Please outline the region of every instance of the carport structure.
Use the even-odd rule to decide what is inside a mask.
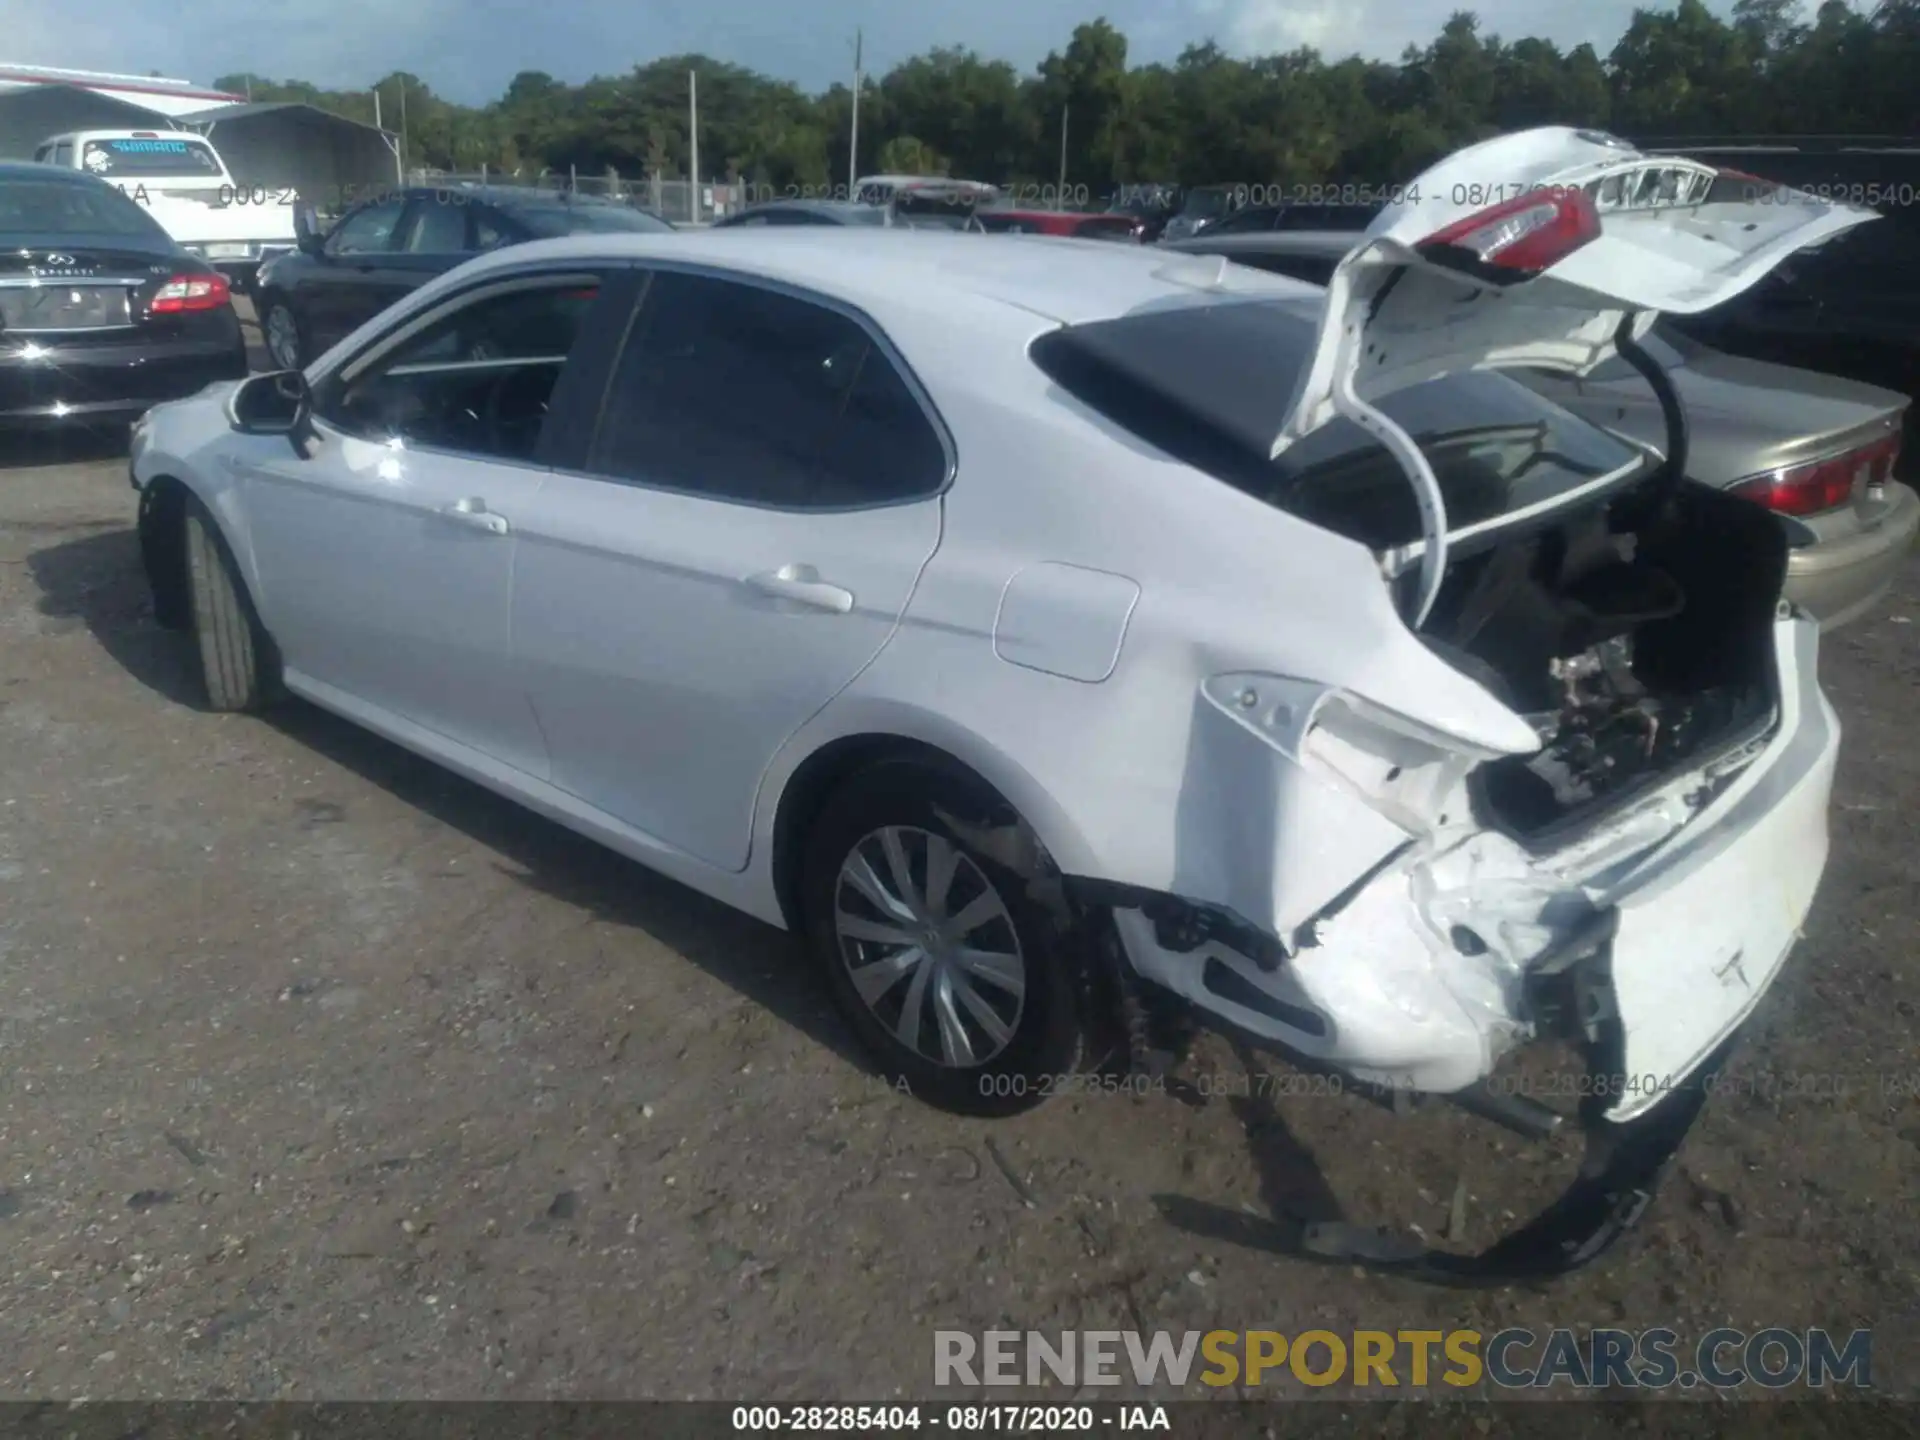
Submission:
[[[297,191],[303,200],[323,211],[338,209],[354,195],[402,183],[398,143],[391,132],[300,102],[256,102],[215,107],[181,116],[178,123],[204,134],[220,152],[238,184]]]
[[[174,122],[163,113],[101,91],[74,84],[48,83],[0,93],[0,157],[30,159],[39,143],[54,135],[89,129],[138,129],[162,131],[174,128]]]

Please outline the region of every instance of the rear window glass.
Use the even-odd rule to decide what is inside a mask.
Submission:
[[[1662,369],[1669,371],[1685,368],[1690,357],[1697,352],[1697,347],[1677,332],[1665,332],[1657,327],[1641,339],[1641,345]],[[1639,372],[1623,357],[1615,354],[1588,374],[1590,380],[1602,382],[1639,378]]]
[[[212,150],[203,142],[189,138],[152,137],[86,141],[81,158],[83,168],[93,174],[109,177],[137,176],[196,177],[219,177],[222,172],[220,163]]]
[[[670,231],[673,227],[663,220],[640,210],[609,204],[596,205],[557,205],[519,209],[516,214],[536,236],[548,238],[584,233],[654,233]]]
[[[135,202],[111,188],[76,180],[0,179],[0,235],[91,235],[166,239],[165,231]]]
[[[1253,496],[1328,529],[1379,549],[1417,541],[1423,532],[1413,488],[1390,454],[1355,424],[1338,418],[1270,460],[1270,444],[1286,415],[1317,328],[1318,302],[1256,300],[1185,306],[1057,330],[1033,343],[1031,356],[1045,373],[1082,403],[1155,447]],[[1414,437],[1436,472],[1454,530],[1534,506],[1632,464],[1640,453],[1502,375],[1472,372],[1411,386],[1375,403]]]

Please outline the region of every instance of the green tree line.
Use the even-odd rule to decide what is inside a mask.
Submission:
[[[1103,18],[1084,23],[1030,74],[963,48],[934,48],[862,83],[858,172],[946,173],[1003,184],[1044,184],[1059,177],[1064,122],[1067,183],[1097,196],[1125,182],[1393,185],[1458,145],[1502,131],[1555,122],[1605,128],[1630,137],[1912,133],[1920,116],[1912,79],[1920,70],[1920,0],[1892,0],[1869,9],[1829,0],[1804,24],[1796,0],[1739,0],[1724,19],[1696,0],[1667,9],[1638,9],[1612,52],[1485,34],[1472,12],[1456,12],[1427,46],[1407,48],[1398,63],[1326,58],[1310,48],[1249,59],[1230,56],[1210,41],[1190,46],[1171,64],[1129,65],[1126,36]],[[388,130],[405,129],[408,165],[448,170],[686,176],[689,162],[688,72],[697,72],[702,173],[776,188],[832,186],[846,181],[854,95],[840,83],[820,94],[705,55],[670,55],[574,86],[537,71],[518,74],[498,100],[476,107],[441,99],[420,76],[395,72],[367,91],[324,90],[306,82],[235,73],[215,83],[259,100],[301,100],[368,123],[378,114]]]

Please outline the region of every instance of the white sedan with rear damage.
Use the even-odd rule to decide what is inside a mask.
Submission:
[[[1596,1255],[1638,1215],[1740,1026],[1782,967],[1823,870],[1838,725],[1815,680],[1816,626],[1780,600],[1787,546],[1771,515],[1698,484],[1496,372],[1510,366],[1588,370],[1618,353],[1673,395],[1639,338],[1660,313],[1713,306],[1819,237],[1872,217],[1583,132],[1547,128],[1474,146],[1426,173],[1320,290],[1215,260],[1063,239],[1008,243],[883,229],[576,236],[476,258],[364,325],[310,366],[154,409],[134,440],[143,547],[162,621],[195,630],[212,705],[247,710],[290,690],[731,905],[801,935],[879,1066],[934,1103],[979,1113],[1015,1110],[1118,1051],[1152,1066],[1158,1017],[1186,1013],[1394,1092],[1445,1094],[1533,1134],[1562,1119],[1484,1084],[1523,1045],[1563,1040],[1587,1056],[1589,1165],[1566,1197],[1481,1257],[1445,1256],[1328,1226],[1308,1237],[1318,1251],[1479,1279],[1566,1269]]]

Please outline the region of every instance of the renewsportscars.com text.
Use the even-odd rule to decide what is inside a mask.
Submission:
[[[934,1382],[936,1386],[1122,1385],[1184,1387],[1194,1380],[1211,1387],[1288,1384],[1363,1388],[1475,1387],[1486,1383],[1500,1389],[1740,1389],[1871,1389],[1872,1331],[1858,1330],[1842,1335],[1819,1329],[1711,1330],[1689,1344],[1670,1328],[1535,1331],[1517,1327],[1487,1334],[1472,1330],[1312,1330],[1289,1335],[1276,1331],[986,1331],[935,1331]]]

